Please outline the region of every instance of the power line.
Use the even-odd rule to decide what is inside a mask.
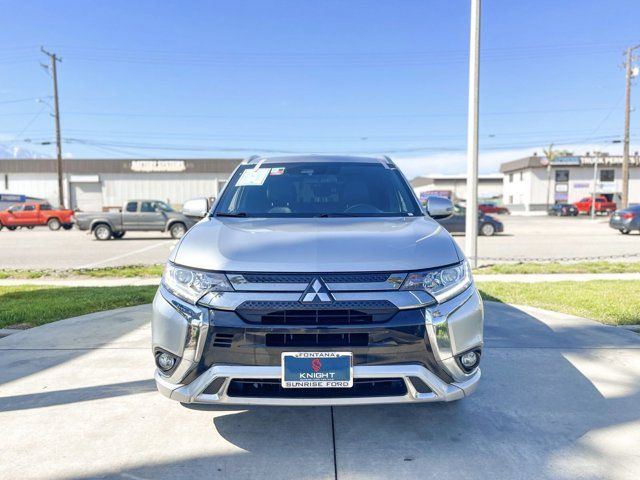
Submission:
[[[285,119],[297,120],[350,119],[419,118],[431,118],[464,117],[467,113],[443,113],[439,112],[433,113],[410,113],[388,114],[332,114],[292,115],[285,114],[275,115],[250,115],[228,114],[187,114],[165,113],[117,112],[65,111],[65,115],[80,116],[103,116],[153,118],[186,118],[200,119],[204,118],[221,119],[256,119],[260,120]],[[481,116],[537,115],[536,114],[593,112],[598,111],[609,111],[612,107],[592,107],[590,108],[546,109],[520,110],[483,112]],[[0,113],[0,116],[14,116],[31,115],[35,112],[18,112],[14,113]]]

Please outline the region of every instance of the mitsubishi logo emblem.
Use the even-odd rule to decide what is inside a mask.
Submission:
[[[311,282],[305,291],[300,299],[300,303],[328,303],[334,301],[327,287],[323,281],[318,278],[314,278]]]

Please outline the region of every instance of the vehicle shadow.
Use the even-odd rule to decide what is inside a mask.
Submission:
[[[132,241],[139,241],[160,241],[158,240],[176,241],[170,236],[164,236],[142,237],[134,237],[136,236],[131,237],[128,232],[127,235],[119,239],[113,239],[113,238],[107,241],[127,242]],[[100,241],[93,237],[91,239],[97,242]]]

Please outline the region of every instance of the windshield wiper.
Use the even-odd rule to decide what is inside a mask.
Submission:
[[[216,212],[214,215],[218,217],[247,217],[247,214],[244,212],[236,212],[238,213],[230,212]]]

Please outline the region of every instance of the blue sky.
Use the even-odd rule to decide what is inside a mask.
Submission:
[[[46,156],[55,155],[54,145],[37,145],[54,139],[48,105],[36,102],[37,97],[51,103],[51,80],[38,63],[48,60],[38,51],[41,44],[63,57],[59,70],[64,155],[80,158],[120,158],[231,157],[273,152],[386,153],[397,159],[409,176],[430,173],[456,173],[464,171],[467,95],[469,1],[463,0],[275,1],[13,1],[2,1],[4,23],[0,33],[0,145],[10,152],[17,147]],[[640,1],[550,0],[527,1],[485,0],[483,6],[481,89],[481,172],[495,172],[501,161],[529,154],[552,142],[582,153],[599,147],[618,154],[622,146],[610,144],[622,134],[624,95],[623,48],[640,43]],[[637,143],[640,127],[635,114],[631,140]],[[639,104],[640,92],[636,87],[634,105]]]

